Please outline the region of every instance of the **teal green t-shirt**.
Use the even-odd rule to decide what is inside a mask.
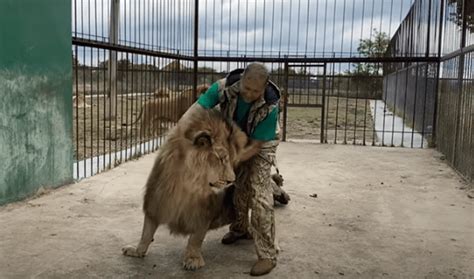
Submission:
[[[275,107],[267,116],[264,120],[259,123],[252,134],[251,133],[250,138],[257,140],[265,141],[274,140],[276,136],[276,127],[278,119],[278,107]],[[218,84],[214,83],[204,94],[200,96],[197,102],[206,109],[210,109],[216,106],[219,102],[218,88],[219,88]],[[237,102],[237,106],[236,111],[234,115],[234,120],[242,130],[245,130],[246,124],[246,120],[251,107],[253,103],[247,103],[239,95]]]

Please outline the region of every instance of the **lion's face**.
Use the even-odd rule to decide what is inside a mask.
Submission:
[[[231,154],[229,151],[229,146],[227,145],[216,136],[212,137],[210,133],[206,131],[201,131],[194,137],[194,145],[204,157],[202,161],[201,159],[199,163],[207,165],[203,169],[208,170],[206,174],[209,186],[218,188],[222,188],[229,185],[235,181],[235,174],[233,168]]]
[[[243,132],[234,124],[227,123],[221,120],[218,125],[211,125],[215,129],[206,129],[194,132],[193,144],[199,153],[192,155],[199,157],[198,161],[201,165],[200,169],[207,169],[207,179],[208,185],[218,188],[222,188],[231,185],[235,180],[235,175],[234,170],[240,163],[249,159],[259,151],[261,144],[257,142],[249,141],[245,133]]]
[[[209,157],[209,163],[211,171],[208,173],[209,185],[217,188],[221,188],[231,185],[235,180],[235,175],[230,159],[229,152],[224,148],[216,147]]]
[[[146,184],[146,190],[143,207],[146,215],[151,218],[157,223],[168,224],[172,232],[186,234],[197,232],[208,228],[211,215],[216,216],[220,214],[222,210],[231,210],[223,205],[224,200],[227,196],[227,191],[222,191],[223,188],[233,182],[236,178],[234,167],[244,160],[248,159],[259,152],[260,148],[259,144],[248,140],[246,135],[234,124],[224,119],[219,111],[200,109],[198,104],[189,113],[185,114],[169,132],[165,143],[161,146],[151,173]],[[230,220],[231,217],[226,215],[225,220]],[[215,222],[228,222],[221,220]]]

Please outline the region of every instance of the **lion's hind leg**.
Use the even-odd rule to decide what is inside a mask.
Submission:
[[[204,239],[206,235],[208,227],[204,230],[201,230],[191,235],[189,238],[184,257],[183,264],[184,269],[189,270],[195,270],[200,268],[206,265],[201,252],[201,247]]]
[[[144,257],[150,244],[153,240],[154,235],[157,229],[159,224],[153,220],[149,217],[145,215],[143,229],[141,239],[137,247],[131,246],[126,246],[122,248],[123,255],[134,257]]]

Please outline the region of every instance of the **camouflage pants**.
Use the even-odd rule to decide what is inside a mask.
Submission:
[[[273,205],[273,189],[271,183],[271,168],[274,163],[276,150],[278,143],[276,141],[265,146],[259,154],[239,168],[237,171],[236,187],[234,197],[234,202],[237,213],[237,217],[235,222],[231,224],[230,230],[235,232],[244,233],[249,232],[252,236],[254,240],[257,254],[260,260],[264,258],[269,259],[276,260],[275,233],[275,221]]]

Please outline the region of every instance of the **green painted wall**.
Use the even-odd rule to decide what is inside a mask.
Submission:
[[[73,150],[72,143],[72,104],[71,1],[53,0],[0,0],[0,204],[21,199],[35,193],[39,187],[56,187],[72,181]]]

